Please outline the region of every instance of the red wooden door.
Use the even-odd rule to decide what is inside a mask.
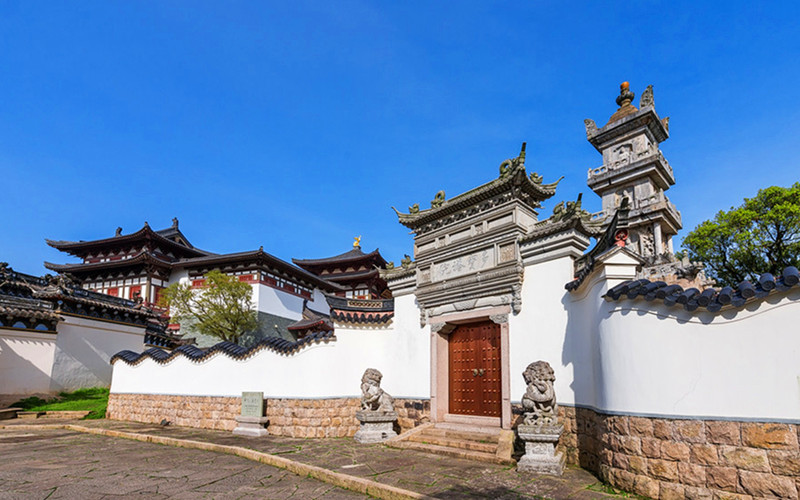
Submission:
[[[449,335],[449,412],[455,414],[498,417],[501,415],[501,379],[500,356],[500,326],[490,321],[459,326]]]

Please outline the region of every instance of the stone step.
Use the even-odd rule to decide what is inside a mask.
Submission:
[[[423,432],[409,437],[408,441],[447,447],[481,452],[495,454],[497,450],[497,439],[493,442],[484,442],[468,439],[462,439],[454,438],[436,433]]]
[[[452,439],[470,441],[481,443],[490,443],[497,444],[500,434],[492,432],[487,432],[483,430],[478,431],[463,429],[457,429],[446,427],[440,427],[438,423],[435,427],[427,429],[423,432],[429,435]]]
[[[407,440],[405,441],[396,441],[385,443],[390,447],[402,449],[408,449],[457,458],[506,465],[512,465],[517,463],[513,460],[501,458],[496,455],[497,454],[448,447],[431,444],[427,444],[414,441]]]

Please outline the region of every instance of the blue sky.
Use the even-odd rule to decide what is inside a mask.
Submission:
[[[584,193],[584,207],[599,210],[599,199],[586,186],[586,171],[601,164],[600,156],[585,139],[583,118],[592,118],[602,125],[614,111],[619,82],[629,80],[638,98],[647,84],[654,84],[657,112],[670,118],[671,138],[661,146],[675,170],[677,183],[667,194],[683,213],[684,232],[768,185],[787,185],[800,180],[797,151],[800,116],[800,5],[796,2],[504,2],[100,2],[0,2],[0,179],[0,258],[18,270],[41,275],[43,261],[66,262],[72,259],[46,246],[44,239],[94,239],[112,236],[117,225],[131,233],[148,221],[155,228],[168,227],[175,216],[193,245],[221,253],[263,248],[282,259],[323,257],[347,251],[358,234],[366,251],[379,246],[386,259],[397,261],[412,249],[412,239],[389,207],[426,206],[440,188],[450,197],[497,177],[500,161],[517,154],[521,141],[528,141],[527,167],[544,175],[545,183],[566,175],[555,197],[539,213],[546,218],[556,202]]]

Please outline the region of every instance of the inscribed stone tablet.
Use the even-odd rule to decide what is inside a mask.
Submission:
[[[243,392],[241,400],[241,415],[251,417],[262,417],[264,414],[264,409],[263,392]]]

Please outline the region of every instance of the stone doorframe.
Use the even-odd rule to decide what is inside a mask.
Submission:
[[[500,325],[501,385],[501,409],[500,426],[504,429],[510,429],[512,417],[510,397],[509,317],[511,306],[502,306],[485,309],[474,310],[428,317],[431,333],[431,421],[436,422],[444,422],[449,412],[449,361],[448,336],[459,325],[488,320]],[[473,422],[477,425],[497,425],[497,419],[492,417],[472,417],[458,415],[458,421]]]

